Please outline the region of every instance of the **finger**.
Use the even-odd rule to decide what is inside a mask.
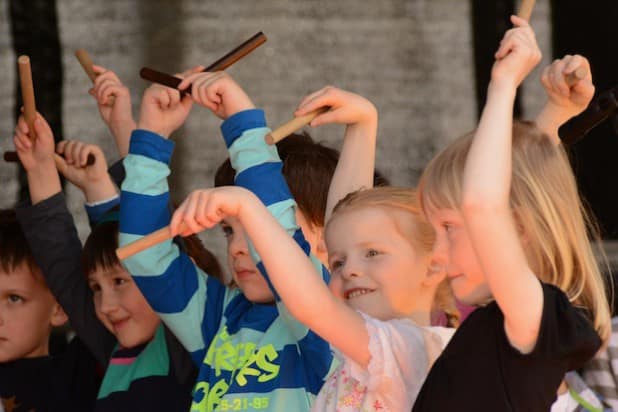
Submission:
[[[330,86],[325,86],[325,87],[305,97],[298,106],[296,111],[298,112],[302,111],[303,115],[304,114],[308,111],[312,111],[311,110],[307,110],[304,106],[306,106],[309,102],[313,101],[318,97],[322,96],[329,92],[334,87]]]
[[[322,125],[328,124],[336,122],[337,118],[337,114],[336,111],[329,111],[315,117],[310,123],[311,128],[312,127],[318,127]]]
[[[99,65],[93,64],[92,67],[93,71],[98,75],[99,75],[106,72],[108,70],[104,67]]]
[[[61,174],[66,177],[69,172],[70,174],[70,167],[64,157],[57,155],[56,156],[56,161],[55,159],[56,167]]]
[[[53,139],[53,132],[51,128],[43,116],[38,112],[36,112],[36,120],[39,120],[40,122],[35,122],[35,132],[40,133],[42,133],[51,136]]]
[[[526,20],[515,15],[511,15],[511,19],[510,19],[514,26],[518,27],[522,27],[529,26],[529,22]]]
[[[304,97],[298,105],[298,108],[302,107],[302,106],[316,97],[324,93],[327,87],[323,87],[323,88],[311,93]]]
[[[33,126],[34,126],[34,130],[38,140],[47,144],[51,143],[52,145],[54,140],[53,133],[51,129],[45,120],[41,115],[37,113]]]
[[[156,95],[155,97],[158,103],[161,107],[161,108],[165,108],[169,107],[170,99],[169,95],[165,89],[163,88],[157,88]]]
[[[178,233],[178,227],[181,221],[182,221],[182,217],[184,213],[184,201],[176,210],[173,214],[169,225],[172,236],[176,236]]]
[[[64,153],[64,157],[66,160],[67,164],[71,165],[74,163],[73,160],[72,156],[75,144],[75,142],[71,140],[67,140]]]
[[[192,233],[197,233],[201,231],[201,226],[196,222],[195,217],[197,202],[196,195],[192,195],[190,201],[186,205],[184,211],[182,220],[188,228]]]
[[[205,202],[204,212],[204,216],[207,222],[209,228],[213,227],[222,221],[224,217],[225,217],[220,208],[220,202],[218,202],[216,196],[211,196],[207,202]]]
[[[88,156],[91,154],[96,157],[97,157],[97,153],[95,153],[94,147],[91,145],[84,145],[82,146],[81,146],[78,154],[79,164],[80,167],[86,167],[87,165]]]
[[[295,112],[295,116],[302,116],[321,108],[328,107],[336,106],[335,98],[336,99],[335,91],[330,90],[326,91],[320,95],[315,96],[312,100],[306,102],[304,106],[300,108]]]
[[[15,147],[18,152],[22,152],[30,150],[32,146],[32,144],[28,136],[20,132],[15,134],[13,139]]]
[[[16,130],[18,130],[22,133],[27,134],[29,133],[29,128],[24,116],[22,114],[18,119],[17,125],[16,126]]]
[[[56,153],[61,154],[63,154],[64,153],[67,142],[66,140],[63,140],[56,144]]]

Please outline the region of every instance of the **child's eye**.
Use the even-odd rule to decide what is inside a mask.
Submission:
[[[124,284],[128,282],[128,280],[124,278],[114,278],[114,285],[119,286]]]
[[[339,269],[343,266],[344,262],[343,260],[335,260],[330,263],[330,267],[331,271],[335,271]]]
[[[226,238],[231,237],[233,234],[233,230],[231,226],[227,225],[221,225],[221,228]]]
[[[8,297],[9,302],[12,303],[16,303],[23,302],[24,300],[24,298],[18,295],[14,294],[10,294]]]
[[[95,293],[96,293],[101,291],[101,288],[99,284],[97,283],[91,283],[89,286],[92,292]]]
[[[377,250],[373,249],[368,249],[366,253],[366,257],[374,257],[379,255],[379,252]]]

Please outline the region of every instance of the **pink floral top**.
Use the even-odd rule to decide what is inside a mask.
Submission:
[[[371,358],[367,369],[361,367],[335,350],[340,363],[322,387],[312,407],[313,412],[345,412],[360,411],[364,412],[409,411],[429,371],[431,365],[447,344],[455,330],[451,328],[437,327],[421,327],[408,319],[394,319],[386,321],[378,320],[363,314],[370,339],[369,348]]]

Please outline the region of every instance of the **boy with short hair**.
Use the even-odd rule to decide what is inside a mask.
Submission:
[[[73,339],[66,351],[56,356],[49,356],[49,337],[53,327],[62,326],[67,320],[67,316],[50,291],[32,255],[14,210],[0,210],[0,396],[4,409],[10,411],[18,407],[22,410],[51,411],[91,410],[98,386],[95,370],[96,362],[79,341]]]

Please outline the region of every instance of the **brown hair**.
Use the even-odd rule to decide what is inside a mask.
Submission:
[[[26,264],[33,275],[40,274],[39,270],[21,226],[17,218],[15,210],[11,209],[0,210],[0,269],[5,273],[10,273],[16,270],[21,264]]]
[[[369,208],[382,208],[390,211],[403,212],[412,222],[413,232],[407,231],[402,233],[420,254],[428,255],[432,253],[435,237],[435,233],[431,225],[427,220],[419,204],[417,193],[414,189],[389,186],[356,191],[348,194],[334,207],[332,215],[327,226],[337,215],[348,211]],[[435,292],[433,300],[433,310],[443,311],[446,315],[449,326],[456,327],[459,323],[460,314],[456,306],[454,297],[447,279],[444,279],[438,286]],[[396,212],[391,214],[396,223],[398,218]]]
[[[329,188],[339,157],[339,151],[314,141],[306,132],[302,134],[292,134],[285,139],[277,143],[277,149],[283,164],[282,171],[292,194],[300,210],[311,224],[320,227],[325,226],[324,218],[326,210],[326,204]],[[234,184],[235,172],[231,165],[230,160],[226,159],[216,171],[214,183],[215,187],[230,185]],[[388,185],[388,179],[376,171],[374,180],[376,185]]]
[[[610,314],[604,279],[600,271],[591,246],[590,239],[600,240],[598,229],[593,219],[584,207],[578,193],[576,182],[564,148],[556,145],[532,122],[514,121],[512,143],[512,174],[510,194],[510,204],[517,223],[523,227],[529,241],[525,251],[530,268],[543,281],[561,288],[573,303],[588,310],[598,333],[604,341],[610,336]],[[462,193],[462,177],[469,149],[474,136],[473,132],[460,137],[432,159],[421,177],[419,188],[422,208],[459,209]]]
[[[81,259],[83,272],[87,275],[99,269],[108,270],[120,265],[116,252],[118,245],[118,241],[119,225],[118,221],[106,221],[94,227],[84,246]],[[214,255],[207,249],[203,245],[200,239],[195,234],[181,239],[183,244],[181,247],[192,258],[193,258],[197,266],[210,276],[222,281],[222,272],[220,264]]]

